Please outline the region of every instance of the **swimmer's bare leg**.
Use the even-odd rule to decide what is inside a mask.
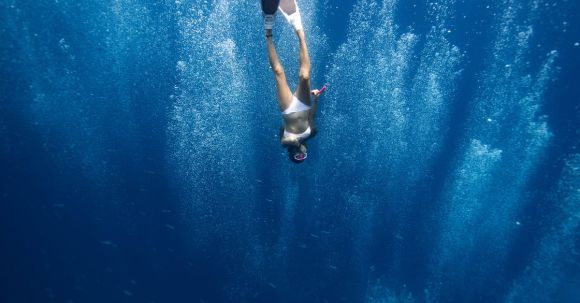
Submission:
[[[305,34],[303,29],[296,30],[300,46],[300,61],[299,80],[298,87],[295,94],[299,100],[307,105],[311,106],[311,96],[310,98],[311,88],[310,82],[311,74],[311,66],[310,59],[306,42]]]
[[[288,85],[283,68],[277,55],[273,41],[271,29],[266,29],[266,39],[268,51],[269,62],[276,79],[277,93],[279,106],[281,111],[283,111],[291,104],[292,100],[292,93]]]

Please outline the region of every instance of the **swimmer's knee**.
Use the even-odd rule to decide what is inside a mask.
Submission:
[[[280,76],[284,74],[284,70],[282,66],[280,65],[276,65],[272,67],[272,70],[276,76]]]
[[[299,72],[299,77],[301,81],[309,81],[311,76],[310,75],[310,68],[301,68]]]

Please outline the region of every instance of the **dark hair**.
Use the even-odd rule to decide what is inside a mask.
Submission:
[[[292,162],[296,164],[300,164],[304,162],[305,160],[306,159],[300,160],[298,160],[294,158],[295,154],[297,154],[297,152],[301,152],[299,147],[293,146],[289,146],[287,149],[289,158]]]

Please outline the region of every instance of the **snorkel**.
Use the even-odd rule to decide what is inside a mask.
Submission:
[[[289,159],[294,163],[298,164],[302,163],[306,159],[308,155],[306,151],[306,146],[302,144],[298,147],[296,146],[288,147],[288,151]]]
[[[298,153],[293,156],[294,159],[298,161],[304,161],[307,157],[307,153]]]

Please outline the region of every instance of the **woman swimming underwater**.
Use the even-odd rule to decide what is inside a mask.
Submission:
[[[270,1],[262,0],[262,7],[264,14],[265,33],[268,52],[269,62],[274,73],[276,82],[278,103],[283,116],[284,124],[280,131],[281,144],[287,149],[290,160],[295,163],[302,163],[307,157],[307,147],[305,142],[316,135],[317,130],[314,123],[319,95],[325,90],[325,86],[318,90],[311,90],[310,78],[311,66],[306,41],[299,10],[295,0]],[[289,89],[284,70],[277,55],[273,40],[272,30],[275,19],[275,13],[278,8],[295,31],[299,41],[300,49],[300,63],[298,87],[294,93]]]

